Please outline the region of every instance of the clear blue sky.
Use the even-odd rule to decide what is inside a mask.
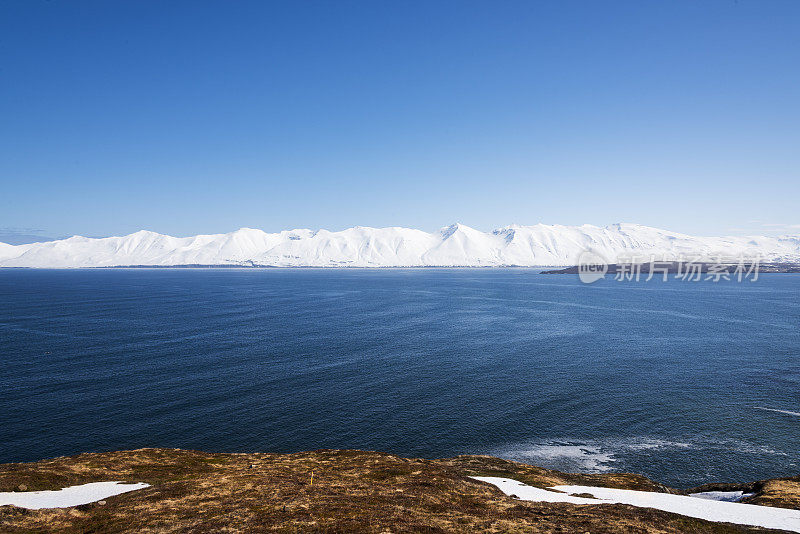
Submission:
[[[486,231],[505,224],[634,222],[698,234],[799,232],[800,211],[800,2],[794,0],[588,1],[363,1],[75,1],[3,0],[0,4],[0,233],[37,231],[46,235],[121,235],[143,228],[175,235],[223,232],[246,226],[272,231],[298,227],[340,229],[355,225],[402,225],[430,230],[458,221]]]

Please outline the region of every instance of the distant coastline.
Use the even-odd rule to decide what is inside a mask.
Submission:
[[[158,269],[173,269],[177,270],[206,269],[246,270],[257,269],[292,270],[296,269],[311,270],[332,270],[341,269],[364,270],[402,270],[409,269],[418,270],[477,269],[481,270],[502,269],[515,269],[536,271],[540,274],[578,274],[580,266],[532,265],[421,265],[398,266],[392,265],[383,266],[341,265],[327,265],[323,266],[307,265],[292,266],[263,264],[198,264],[154,265],[138,264],[131,265],[94,266],[80,267],[40,267],[4,266],[0,265],[0,269],[12,270],[17,269],[34,270],[114,270],[135,269],[139,270]],[[758,265],[759,274],[792,273],[800,273],[800,263],[789,262],[785,263],[764,263]],[[607,274],[611,275],[632,270],[631,265],[637,266],[640,273],[649,275],[651,263],[631,264],[609,264]],[[706,262],[697,264],[700,273],[708,274],[713,265],[721,265],[725,272],[731,274],[737,268],[737,264],[714,264]],[[668,262],[665,272],[659,267],[656,273],[678,274],[685,272],[687,263],[675,262]],[[744,264],[748,267],[752,264]]]
[[[442,267],[565,267],[581,263],[587,252],[607,263],[635,262],[655,258],[661,261],[683,261],[700,257],[704,261],[749,259],[772,263],[800,263],[800,236],[693,236],[637,224],[620,223],[602,227],[589,225],[573,226],[539,224],[530,226],[510,225],[485,232],[457,223],[432,232],[402,227],[375,228],[359,226],[339,231],[299,229],[270,233],[246,227],[229,233],[176,237],[143,230],[124,236],[97,238],[74,236],[67,239],[20,245],[0,244],[0,267],[67,268],[96,267],[341,267],[381,268]]]

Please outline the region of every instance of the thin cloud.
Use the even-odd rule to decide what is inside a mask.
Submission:
[[[800,228],[800,224],[795,224],[773,223],[764,223],[763,226],[768,227],[786,228],[790,228],[795,229]]]
[[[4,227],[0,227],[0,233],[17,234],[40,234],[44,233],[44,230],[38,228],[28,227],[17,227],[8,226]]]

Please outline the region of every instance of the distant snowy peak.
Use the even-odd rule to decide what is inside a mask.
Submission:
[[[486,233],[456,222],[433,233],[401,227],[373,228],[359,226],[340,231],[299,229],[268,233],[258,229],[244,228],[228,233],[179,238],[144,230],[125,236],[95,239],[77,236],[61,240],[14,246],[0,242],[0,267],[66,268],[134,266],[224,265],[300,267],[533,266],[556,266],[575,265],[583,251],[590,250],[611,262],[628,260],[633,256],[646,260],[651,257],[666,260],[746,256],[772,262],[800,262],[800,236],[697,237],[640,225],[623,223],[600,227],[590,225],[572,226],[536,224],[532,226],[510,225]]]

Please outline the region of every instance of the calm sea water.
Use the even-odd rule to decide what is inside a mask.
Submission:
[[[491,454],[567,470],[640,472],[665,483],[685,487],[716,480],[741,481],[799,473],[800,457],[800,275],[763,275],[756,283],[618,282],[607,280],[588,286],[569,275],[539,275],[535,270],[233,270],[0,270],[0,462],[35,460],[64,454],[154,446],[226,451],[295,451],[322,448],[374,449],[415,456],[444,457],[462,453]]]

